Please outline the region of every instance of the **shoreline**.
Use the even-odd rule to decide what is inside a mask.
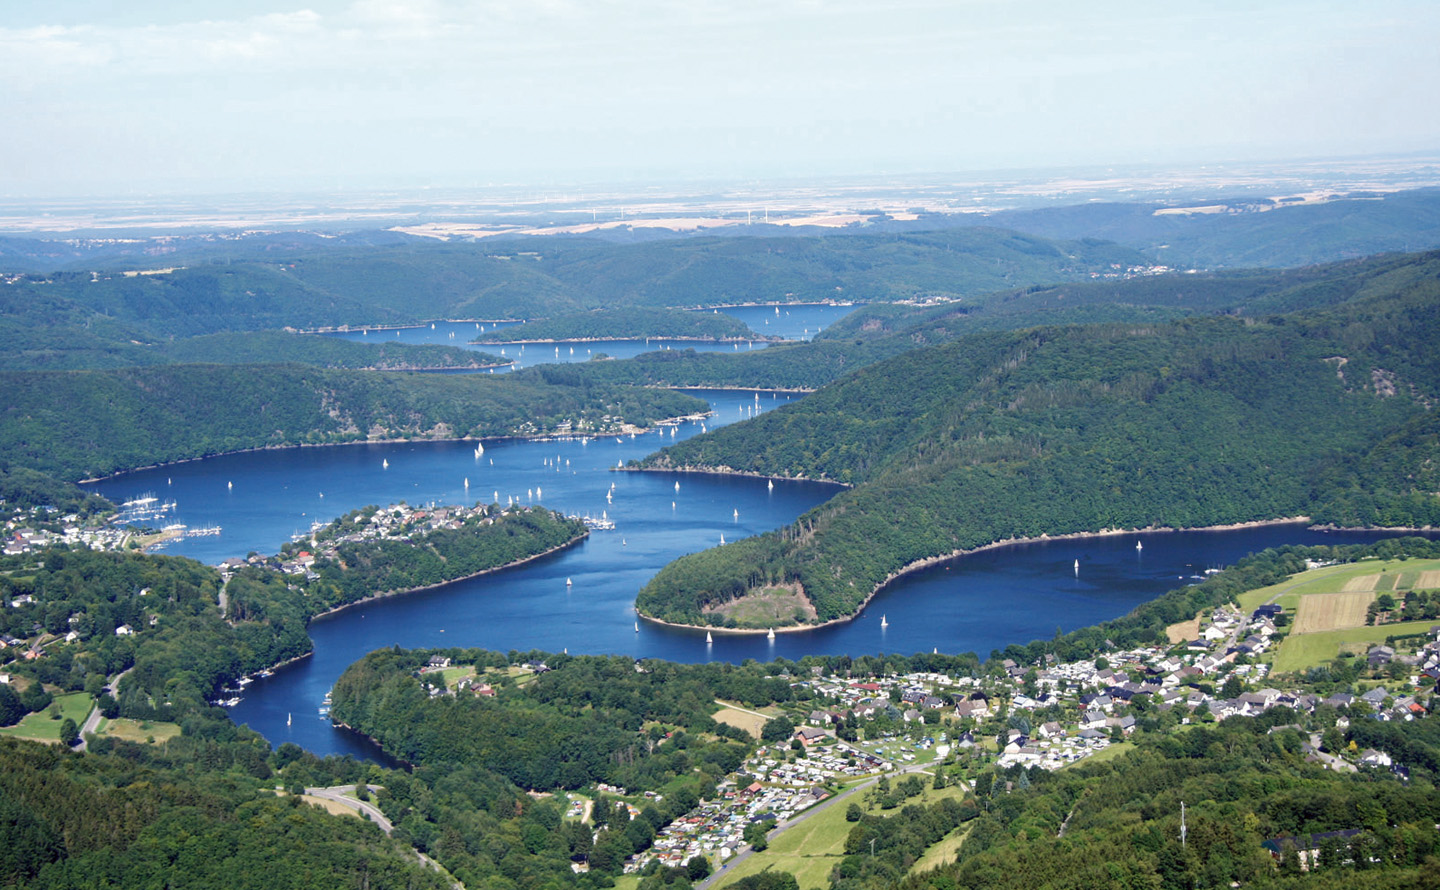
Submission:
[[[581,534],[566,542],[536,554],[449,580],[419,587],[376,594],[348,603],[341,604],[307,617],[306,622],[307,637],[310,641],[310,649],[303,653],[259,669],[242,677],[255,678],[262,671],[274,672],[304,659],[314,657],[314,641],[309,636],[309,625],[313,622],[339,613],[353,607],[368,604],[376,601],[440,588],[452,584],[526,564],[571,547],[587,539],[591,533],[587,527]]]
[[[679,467],[629,466],[614,468],[611,472],[633,472],[678,473],[748,478],[794,482],[818,483],[837,486],[846,489],[854,488],[853,485],[829,479],[808,477],[791,477],[726,469],[704,468],[697,468],[687,465]]]
[[[886,577],[861,601],[853,613],[816,624],[778,626],[772,629],[777,633],[812,631],[851,622],[859,618],[872,600],[894,582],[912,573],[965,556],[1011,546],[1052,541],[1094,539],[1126,535],[1189,532],[1216,532],[1285,525],[1310,524],[1310,518],[1302,516],[1270,520],[1260,520],[1190,528],[1156,527],[1104,530],[1004,539],[976,547],[920,559],[907,564]],[[658,624],[679,629],[742,635],[768,634],[770,629],[730,628],[669,622],[643,614],[636,609],[638,618]],[[1373,529],[1378,532],[1391,531],[1417,531],[1423,529]]]
[[[774,343],[793,342],[784,338],[759,335],[753,338],[741,337],[715,337],[664,335],[653,335],[649,336],[627,336],[531,338],[527,339],[499,340],[490,340],[480,339],[467,341],[467,345],[483,346],[500,345],[566,344],[646,341],[647,346],[651,340],[703,343],[750,343],[759,342]]]
[[[427,437],[391,437],[335,442],[279,444],[236,449],[119,470],[105,475],[78,480],[72,484],[84,485],[107,481],[132,473],[174,466],[232,455],[278,450],[410,443],[417,442],[473,442],[482,443],[512,441],[535,441],[564,440],[644,433],[661,426],[676,425],[682,422],[711,416],[713,412],[702,414],[674,416],[655,420],[650,426],[641,427],[625,424],[619,430],[578,435],[573,432],[529,435],[516,435]]]
[[[377,601],[436,589],[489,574],[520,566],[572,547],[587,539],[591,533],[587,527],[583,532],[570,540],[541,552],[497,566],[490,567],[470,574],[423,586],[374,594],[352,602],[338,605],[312,615],[306,624],[334,615],[354,607],[368,604]]]

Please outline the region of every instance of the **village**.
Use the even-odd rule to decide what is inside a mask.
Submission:
[[[1007,659],[989,663],[980,677],[926,672],[867,677],[827,674],[795,679],[792,685],[812,693],[808,713],[779,713],[776,718],[794,721],[791,742],[763,745],[717,789],[717,795],[663,829],[651,847],[627,860],[625,872],[640,872],[653,860],[666,867],[681,867],[699,855],[720,869],[747,847],[747,828],[780,826],[818,804],[884,777],[918,772],[928,780],[940,773],[972,788],[976,776],[987,769],[1061,769],[1127,742],[1140,729],[1168,731],[1187,725],[1260,715],[1274,708],[1286,707],[1299,719],[1326,707],[1341,731],[1353,720],[1410,721],[1428,715],[1424,702],[1440,677],[1440,626],[1433,627],[1413,654],[1399,654],[1393,646],[1374,645],[1360,659],[1371,674],[1399,675],[1399,681],[1356,694],[1267,686],[1270,665],[1262,661],[1286,621],[1282,607],[1265,604],[1247,614],[1231,603],[1199,616],[1197,639],[1173,645],[1114,650],[1097,658],[1066,662],[1049,657],[1027,666]],[[1406,781],[1407,767],[1382,751],[1337,746],[1317,731],[1306,734],[1300,750],[1306,760],[1336,771],[1385,770]]]

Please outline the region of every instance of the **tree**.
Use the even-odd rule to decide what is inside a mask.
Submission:
[[[0,726],[6,726],[16,723],[26,715],[27,709],[19,696],[15,694],[8,684],[0,684]]]
[[[747,825],[743,833],[744,840],[751,845],[756,852],[761,852],[768,848],[768,832],[774,828],[777,823],[772,818],[757,822],[753,822]]]
[[[688,876],[692,882],[700,881],[707,877],[711,871],[711,867],[708,859],[702,855],[697,855],[686,862],[686,871]]]
[[[781,715],[765,722],[761,732],[761,740],[767,743],[781,742],[789,738],[795,731],[794,723],[785,715]]]
[[[69,717],[65,717],[61,723],[60,732],[60,741],[68,747],[73,747],[79,740],[79,732],[78,727],[73,719]]]
[[[1243,693],[1243,684],[1239,677],[1232,674],[1223,682],[1220,692],[1221,697],[1228,699],[1232,699],[1237,697]]]

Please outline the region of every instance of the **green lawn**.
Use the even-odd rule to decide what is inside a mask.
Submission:
[[[1383,625],[1352,628],[1298,635],[1290,635],[1285,638],[1275,656],[1274,667],[1276,671],[1291,672],[1324,665],[1338,656],[1343,644],[1377,645],[1383,643],[1388,636],[1400,636],[1428,631],[1437,622],[1426,620]]]
[[[1104,749],[1067,766],[1086,764],[1100,763],[1115,759],[1134,749],[1134,742],[1125,741],[1123,742],[1113,743]]]
[[[948,836],[929,848],[913,865],[908,874],[912,875],[931,870],[953,862],[970,830],[970,826],[966,825],[956,829]]]
[[[780,834],[763,853],[755,854],[731,872],[727,872],[716,886],[723,887],[739,879],[771,869],[793,873],[801,889],[828,888],[830,871],[843,857],[845,841],[854,825],[844,819],[850,802],[864,804],[868,789],[835,804],[820,814]],[[937,791],[929,788],[928,777],[920,776],[926,781],[927,787],[922,796],[912,798],[902,805],[916,804],[927,805],[945,798],[962,798],[969,790],[956,785]],[[895,815],[899,809],[889,811],[873,808],[868,811],[871,815]],[[948,837],[935,846],[950,842]]]
[[[146,743],[153,739],[157,744],[181,735],[181,727],[176,723],[157,721],[141,721],[125,718],[118,718],[112,721],[102,719],[95,733],[97,737],[110,736],[138,743]]]
[[[55,696],[54,703],[60,704],[60,718],[51,720],[50,707],[41,712],[28,715],[17,725],[0,729],[0,735],[43,741],[59,741],[60,728],[65,717],[70,717],[78,727],[82,725],[93,705],[93,697],[81,692]]]

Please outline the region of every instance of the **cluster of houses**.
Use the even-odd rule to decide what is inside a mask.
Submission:
[[[1056,769],[1100,751],[1135,731],[1135,699],[1143,695],[1148,708],[1161,712],[1178,709],[1182,723],[1207,713],[1219,720],[1234,716],[1255,716],[1280,705],[1307,712],[1321,705],[1367,708],[1379,720],[1411,720],[1425,715],[1425,708],[1414,696],[1378,688],[1357,696],[1339,693],[1328,697],[1262,686],[1270,666],[1252,660],[1273,648],[1281,606],[1265,604],[1248,615],[1229,603],[1212,611],[1202,622],[1198,636],[1177,653],[1174,648],[1150,647],[1110,653],[1106,658],[1063,663],[1049,655],[1038,665],[1021,665],[1007,659],[1000,664],[1004,674],[957,678],[931,672],[860,680],[830,675],[800,682],[833,703],[829,707],[810,711],[809,725],[796,734],[807,746],[849,721],[869,720],[883,713],[906,722],[923,720],[928,710],[960,719],[964,728],[981,725],[1003,712],[1007,719],[1006,735],[997,742],[999,764]],[[1366,659],[1372,668],[1399,660],[1414,670],[1413,684],[1434,686],[1440,679],[1440,630],[1440,626],[1416,656],[1398,656],[1387,646],[1372,647]],[[958,750],[974,747],[974,734],[965,731],[954,740]],[[1242,680],[1241,691],[1217,689],[1223,679],[1233,676]],[[1043,719],[1058,713],[1067,715],[1064,720]],[[1016,714],[1025,717],[1014,729]]]
[[[46,515],[55,508],[40,507],[30,511],[20,512],[5,522],[2,553],[7,556],[21,555],[61,544],[73,547],[87,547],[93,550],[122,550],[130,543],[133,533],[122,526],[83,521],[76,513],[59,518],[58,522],[46,519]],[[53,531],[39,525],[57,525]]]
[[[624,869],[626,873],[638,872],[654,859],[667,867],[680,867],[696,856],[703,856],[722,865],[745,846],[744,833],[749,825],[770,820],[780,823],[831,796],[821,783],[837,775],[863,775],[861,763],[887,765],[867,755],[845,758],[829,755],[814,758],[807,756],[788,764],[782,749],[775,751],[761,746],[742,768],[742,774],[752,779],[742,787],[732,780],[719,785],[719,799],[703,803],[684,816],[676,819],[658,834],[651,847],[627,860]]]
[[[389,539],[407,541],[415,536],[442,529],[458,529],[471,519],[478,518],[483,522],[493,522],[494,518],[487,505],[414,507],[401,503],[379,509],[367,517],[363,513],[355,518],[354,526],[343,533],[321,537],[324,526],[316,525],[308,537],[308,549],[291,547],[279,556],[278,568],[286,574],[314,580],[320,576],[313,569],[317,561],[335,558],[341,545]],[[222,575],[226,577],[243,566],[272,564],[272,559],[252,554],[248,559],[230,558],[220,564]]]

